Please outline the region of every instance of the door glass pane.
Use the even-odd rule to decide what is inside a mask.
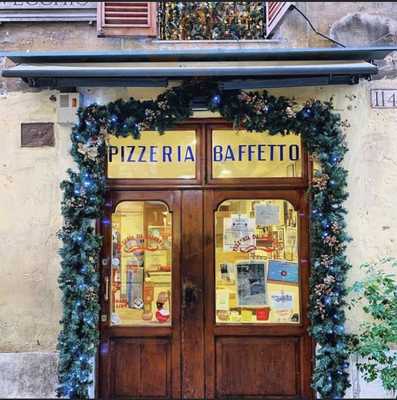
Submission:
[[[289,202],[282,200],[235,200],[224,201],[215,212],[215,269],[216,291],[216,320],[217,324],[288,323],[300,323],[300,301],[298,247],[298,218],[297,213]]]
[[[172,216],[168,209],[167,205],[159,201],[127,201],[119,204],[112,216],[112,249],[111,300],[111,325],[156,326],[171,326],[171,281],[172,259]]]

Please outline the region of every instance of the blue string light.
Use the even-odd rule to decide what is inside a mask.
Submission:
[[[303,111],[303,117],[306,119],[311,118],[313,114],[312,110],[309,108],[304,108]]]
[[[332,304],[332,298],[328,296],[324,298],[324,304],[328,305]]]
[[[211,104],[216,107],[217,105],[218,107],[221,103],[221,96],[218,94],[214,95],[211,99]]]

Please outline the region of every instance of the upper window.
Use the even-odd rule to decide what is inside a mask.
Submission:
[[[156,37],[162,40],[254,40],[267,38],[272,35],[274,29],[288,9],[291,3],[285,2],[225,2],[221,1],[211,2],[136,2],[123,1],[119,2],[98,2],[98,34],[105,36],[147,36]]]
[[[98,2],[98,21],[97,19],[98,34],[102,36],[157,36],[157,2],[137,2],[123,1],[121,2]]]

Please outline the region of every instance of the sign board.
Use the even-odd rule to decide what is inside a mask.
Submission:
[[[161,135],[155,131],[147,131],[143,132],[140,139],[135,139],[131,137],[117,137],[110,135],[108,143],[108,178],[129,179],[194,179],[196,176],[196,132],[194,131],[168,131]]]
[[[397,89],[371,89],[370,91],[371,107],[374,108],[397,108]]]
[[[228,130],[214,130],[212,133],[212,178],[242,178],[287,177],[302,177],[302,149],[300,136],[292,134],[288,135],[271,135],[265,132],[255,132]]]
[[[0,4],[0,22],[13,22],[36,21],[92,21],[96,20],[96,12],[97,2],[68,2],[64,1],[56,2],[46,2],[2,1]]]
[[[211,153],[209,154],[212,164],[212,178],[251,178],[302,177],[302,149],[300,135],[271,135],[265,132],[261,133],[229,130],[217,130],[213,132]],[[194,179],[196,175],[197,152],[196,145],[196,131],[183,131],[168,131],[161,135],[155,131],[143,131],[140,139],[135,139],[131,137],[117,137],[110,135],[108,143],[108,177],[116,179]]]

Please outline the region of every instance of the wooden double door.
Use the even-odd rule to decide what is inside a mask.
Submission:
[[[200,188],[109,191],[105,220],[102,231],[105,239],[101,280],[102,286],[100,348],[98,359],[98,395],[103,398],[184,398],[188,399],[217,398],[312,398],[313,394],[310,388],[312,345],[307,333],[308,279],[309,275],[308,206],[304,189],[268,190],[240,188]]]

